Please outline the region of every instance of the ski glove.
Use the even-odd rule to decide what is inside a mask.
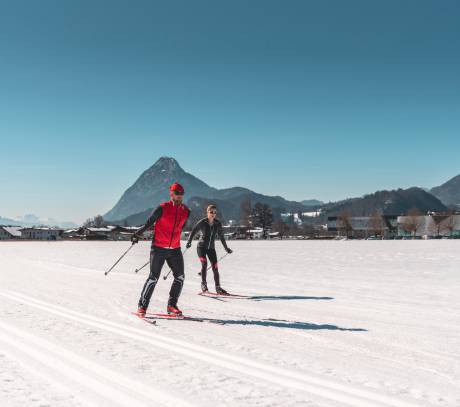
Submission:
[[[233,252],[231,249],[227,247],[226,249],[225,249],[228,254],[234,253]]]
[[[138,243],[139,239],[139,237],[135,234],[134,233],[131,237],[131,241],[133,245],[134,244]]]
[[[186,247],[187,249],[191,247],[192,245],[192,243],[188,241],[186,244]]]

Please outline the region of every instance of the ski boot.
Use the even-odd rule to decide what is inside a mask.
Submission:
[[[229,295],[229,293],[225,290],[219,286],[216,286],[216,293],[219,295]]]
[[[139,307],[137,313],[138,316],[142,318],[145,317],[146,311],[146,309],[141,307]]]
[[[203,293],[205,293],[209,292],[207,285],[207,283],[206,282],[202,282],[201,285],[202,294]]]
[[[178,305],[168,305],[167,308],[167,313],[170,315],[176,316],[177,317],[182,316],[182,311],[176,306]]]

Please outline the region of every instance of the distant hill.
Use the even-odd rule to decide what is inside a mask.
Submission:
[[[23,216],[13,219],[0,216],[0,225],[12,225],[24,227],[40,226],[59,227],[67,229],[73,228],[79,226],[72,222],[61,221],[51,218],[40,218],[32,214],[28,214]]]
[[[444,211],[448,209],[441,201],[429,193],[417,187],[407,189],[401,189],[389,191],[378,191],[360,198],[354,198],[327,204],[322,207],[324,216],[335,216],[344,211],[348,211],[354,216],[369,216],[377,210],[383,214],[394,215],[405,214],[409,209],[416,208],[423,212],[432,211]]]
[[[12,219],[0,216],[0,225],[9,225],[22,226],[22,223]]]
[[[305,206],[316,207],[324,205],[324,202],[315,199],[312,199],[308,200],[304,200],[300,202]]]
[[[322,215],[316,221],[320,221],[327,216],[334,216],[345,210],[356,216],[368,216],[377,211],[386,214],[393,215],[404,214],[412,208],[417,208],[423,212],[448,210],[447,205],[460,204],[460,175],[444,184],[429,191],[417,187],[387,191],[380,191],[357,198],[353,198],[325,204],[319,200],[289,201],[280,196],[269,196],[257,193],[246,188],[238,187],[219,189],[210,186],[191,174],[183,170],[175,159],[170,157],[161,157],[155,164],[141,174],[132,186],[126,190],[114,207],[103,217],[106,221],[118,224],[139,225],[143,224],[152,210],[162,202],[169,199],[169,187],[172,182],[179,182],[184,185],[186,191],[185,202],[192,210],[193,219],[197,219],[205,215],[205,208],[211,202],[218,206],[219,216],[223,221],[233,220],[239,223],[241,216],[241,205],[243,201],[250,201],[253,206],[257,201],[270,206],[277,220],[284,211],[292,213],[310,211],[314,209],[322,209]]]
[[[446,205],[449,206],[453,206],[460,207],[460,174],[445,183],[437,187],[431,188],[430,193],[436,197]]]

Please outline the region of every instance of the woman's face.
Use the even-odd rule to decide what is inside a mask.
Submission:
[[[215,209],[210,209],[209,211],[208,209],[207,215],[208,213],[208,218],[211,219],[215,219],[215,218],[217,214],[217,210]]]

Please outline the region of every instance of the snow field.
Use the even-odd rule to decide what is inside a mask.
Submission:
[[[9,242],[0,244],[0,361],[0,404],[16,406],[142,405],[233,406],[450,406],[460,406],[459,334],[458,267],[460,258],[457,241],[275,242],[232,242],[228,245],[236,251],[221,263],[222,284],[230,292],[252,295],[253,299],[207,298],[196,295],[199,289],[199,262],[193,249],[186,254],[186,283],[179,304],[187,315],[206,318],[206,322],[184,321],[158,321],[154,327],[129,314],[134,310],[147,273],[133,271],[148,259],[148,243],[138,244],[109,276],[102,275],[130,243],[102,242]],[[148,310],[164,312],[171,280],[160,279]],[[211,272],[207,283],[212,287]]]

